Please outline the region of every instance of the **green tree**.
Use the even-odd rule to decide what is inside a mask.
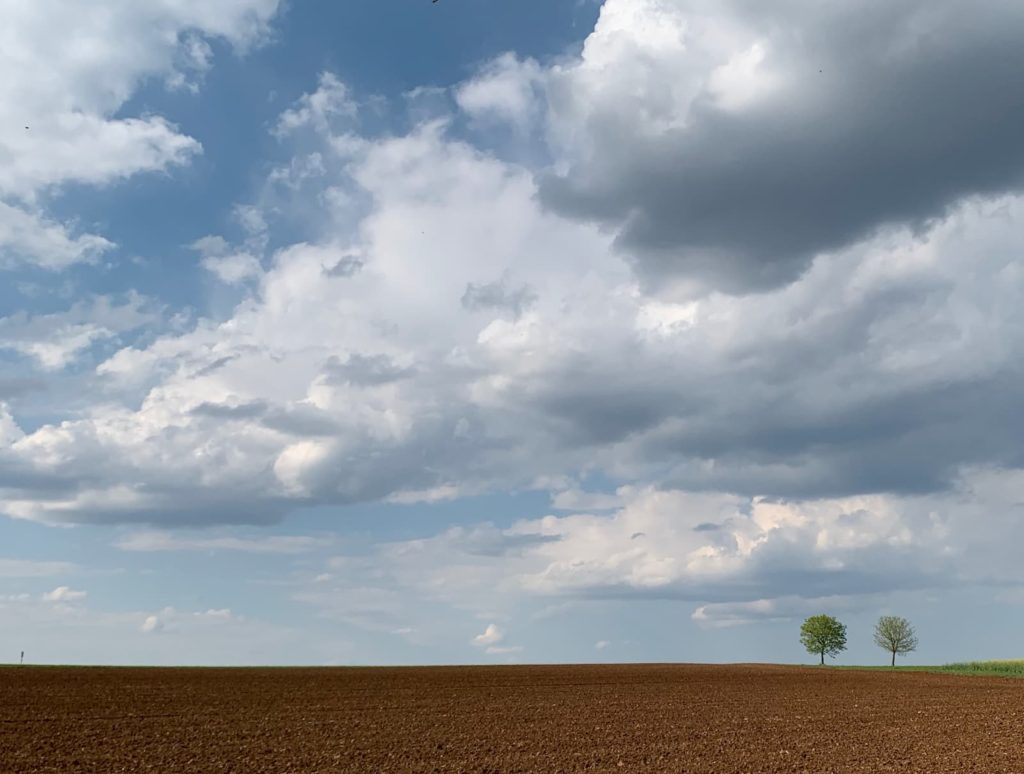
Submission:
[[[892,657],[891,665],[895,667],[895,659],[897,654],[904,655],[915,650],[918,644],[916,633],[912,625],[907,619],[896,616],[882,616],[876,624],[874,636],[875,643],[880,647],[891,653]]]
[[[824,665],[826,655],[834,657],[846,648],[846,626],[833,617],[826,615],[817,615],[808,618],[802,625],[800,632],[800,641],[809,653],[820,655],[822,665]]]

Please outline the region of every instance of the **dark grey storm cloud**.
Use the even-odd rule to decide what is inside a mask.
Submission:
[[[222,404],[206,402],[200,404],[191,410],[190,414],[194,416],[213,418],[213,419],[242,420],[257,418],[265,415],[269,406],[263,401],[252,401],[238,404]]]
[[[340,277],[345,278],[353,276],[363,268],[363,262],[359,257],[351,255],[347,255],[340,258],[333,266],[324,268],[325,274],[329,277],[336,278]]]
[[[857,251],[833,260],[786,289],[754,298],[708,300],[709,320],[743,320],[728,334],[716,334],[713,324],[700,325],[664,349],[652,341],[604,338],[600,354],[562,358],[539,376],[527,375],[507,391],[520,409],[534,414],[533,426],[544,425],[567,456],[589,446],[594,460],[627,476],[651,477],[670,487],[786,497],[839,496],[869,492],[921,493],[949,488],[965,466],[1023,466],[1024,400],[1024,330],[1017,321],[1024,293],[1019,282],[1019,227],[1004,219],[988,221],[972,217],[969,228],[955,221],[934,232],[918,254],[929,259],[916,270],[863,275],[855,293],[845,287],[863,266]]]
[[[721,525],[709,522],[705,522],[697,525],[693,529],[693,531],[698,532],[713,532],[717,531],[721,529]]]
[[[528,534],[511,534],[496,527],[492,524],[485,522],[470,528],[453,528],[444,536],[451,546],[470,555],[495,557],[517,555],[537,546],[560,541],[562,536],[554,535]]]
[[[468,283],[461,300],[462,305],[465,309],[473,311],[482,310],[495,310],[509,312],[517,318],[535,302],[537,298],[536,293],[528,286],[511,287],[506,278],[499,281],[485,284]]]
[[[575,160],[565,174],[549,176],[542,184],[542,201],[563,214],[604,222],[618,229],[617,244],[634,260],[640,276],[655,286],[672,277],[685,277],[725,291],[744,292],[786,284],[802,273],[816,254],[846,245],[887,224],[924,225],[963,197],[1019,190],[1024,184],[1024,3],[1004,0],[965,3],[952,0],[864,0],[840,3],[721,3],[743,24],[753,28],[766,41],[763,68],[780,76],[784,85],[760,101],[732,110],[721,106],[708,91],[697,96],[688,109],[685,126],[657,130],[636,106],[600,104],[582,115],[570,94],[572,71],[554,80],[548,93],[553,113],[577,123],[593,149]],[[671,72],[654,62],[650,79],[665,79]],[[674,4],[685,17],[690,3],[680,0]],[[615,67],[601,75],[614,84]]]
[[[388,355],[379,354],[369,355],[353,353],[344,361],[337,357],[330,358],[323,367],[323,374],[332,383],[345,383],[362,387],[377,386],[407,379],[415,375],[415,368],[397,365]]]
[[[879,395],[848,405],[837,403],[824,410],[813,407],[805,394],[784,406],[778,398],[746,405],[718,406],[713,414],[682,426],[666,427],[650,438],[644,452],[650,459],[679,458],[715,459],[714,471],[691,469],[680,472],[669,483],[690,488],[761,490],[784,496],[833,496],[875,491],[921,493],[949,487],[961,466],[992,464],[1013,468],[1024,465],[1024,450],[1019,441],[1024,429],[1024,373],[1010,368],[983,380],[967,379],[960,382],[926,387],[908,394]]]
[[[205,402],[193,408],[189,413],[192,416],[217,420],[236,421],[258,420],[260,424],[267,428],[291,435],[309,437],[330,436],[339,433],[339,426],[335,419],[328,414],[310,405],[275,406],[261,400],[232,404],[224,404]]]

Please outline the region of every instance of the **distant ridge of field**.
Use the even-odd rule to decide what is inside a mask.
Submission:
[[[1019,660],[997,660],[953,663],[942,665],[901,665],[894,667],[887,665],[838,665],[834,668],[856,670],[901,672],[922,672],[955,675],[986,677],[999,677],[1024,678],[1024,659]]]
[[[945,665],[941,668],[941,672],[957,674],[989,676],[1024,677],[1024,660],[998,660],[996,661],[970,662]]]
[[[948,674],[979,676],[995,676],[1024,678],[1024,660],[993,660],[991,661],[963,662],[944,665],[936,667],[924,667],[929,671]]]

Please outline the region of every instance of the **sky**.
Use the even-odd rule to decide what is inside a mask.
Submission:
[[[0,0],[0,458],[0,662],[146,664],[360,664],[815,661],[799,647],[799,624],[808,614],[831,613],[849,625],[849,648],[839,663],[887,663],[870,634],[878,615],[901,614],[916,624],[921,646],[905,663],[1020,657],[1024,628],[1024,313],[1024,5],[1014,0],[855,0],[848,2],[721,0],[165,0],[161,2]]]

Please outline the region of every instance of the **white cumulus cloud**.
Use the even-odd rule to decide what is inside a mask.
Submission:
[[[44,601],[63,603],[80,601],[87,596],[87,592],[79,590],[75,590],[67,586],[60,586],[49,592],[43,594]]]
[[[503,640],[505,634],[496,624],[492,623],[487,625],[484,632],[474,637],[471,644],[481,647],[495,646]]]
[[[39,203],[66,183],[100,185],[185,163],[202,150],[199,142],[159,115],[118,115],[143,78],[162,75],[172,87],[188,84],[188,77],[209,67],[210,50],[206,39],[221,38],[242,51],[263,39],[278,8],[278,0],[234,0],[217,3],[177,0],[155,3],[128,3],[106,0],[83,4],[46,0],[6,0],[3,4],[3,24],[0,30],[0,67],[6,75],[0,82],[0,114],[7,117],[0,129],[0,155],[6,160],[0,169],[0,269],[22,262],[55,269],[94,258],[113,246],[103,236],[90,234],[73,235],[66,224],[55,222],[39,210]]]

